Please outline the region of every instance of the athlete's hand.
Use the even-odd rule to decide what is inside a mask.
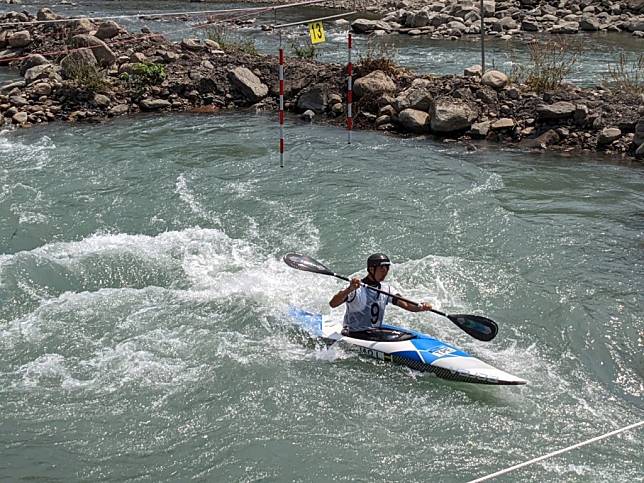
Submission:
[[[419,311],[431,311],[432,309],[432,305],[428,303],[422,302],[419,306]]]
[[[361,283],[360,279],[356,277],[355,277],[350,280],[350,284],[348,288],[348,289],[350,292],[351,293],[358,289],[360,287]]]

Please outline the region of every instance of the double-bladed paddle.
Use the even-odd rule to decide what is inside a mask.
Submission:
[[[430,309],[433,313],[446,317],[466,333],[475,338],[482,341],[490,341],[495,337],[498,331],[498,326],[493,320],[480,316],[475,315],[459,314],[449,315],[434,309]],[[308,256],[291,253],[284,256],[284,262],[291,267],[299,270],[331,276],[347,281],[351,281],[348,277],[343,276],[333,272],[321,263]],[[418,306],[421,304],[405,298],[398,295],[394,295],[371,286],[367,286],[371,289],[413,305]]]

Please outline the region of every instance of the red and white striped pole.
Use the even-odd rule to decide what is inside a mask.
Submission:
[[[284,50],[280,46],[279,51],[279,114],[280,136],[279,146],[280,154],[280,167],[284,168]]]
[[[348,80],[347,103],[347,120],[348,140],[348,144],[351,144],[351,137],[353,124],[352,109],[352,99],[353,95],[352,86],[352,78],[353,68],[351,55],[352,53],[352,35],[349,31],[348,36],[348,64],[347,68]]]

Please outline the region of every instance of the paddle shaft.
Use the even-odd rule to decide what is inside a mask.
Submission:
[[[418,307],[420,306],[420,303],[413,301],[399,295],[393,295],[390,293],[377,288],[371,286],[361,282],[361,285],[369,288],[370,289],[383,294],[391,296],[396,299],[398,299]],[[352,280],[347,277],[335,273],[331,273],[335,277],[349,282]],[[434,309],[430,309],[430,311],[442,316],[447,317],[447,314]]]

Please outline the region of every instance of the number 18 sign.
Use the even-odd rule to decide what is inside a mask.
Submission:
[[[309,32],[312,44],[315,44],[325,42],[325,34],[322,21],[318,22],[313,22],[308,24]]]

